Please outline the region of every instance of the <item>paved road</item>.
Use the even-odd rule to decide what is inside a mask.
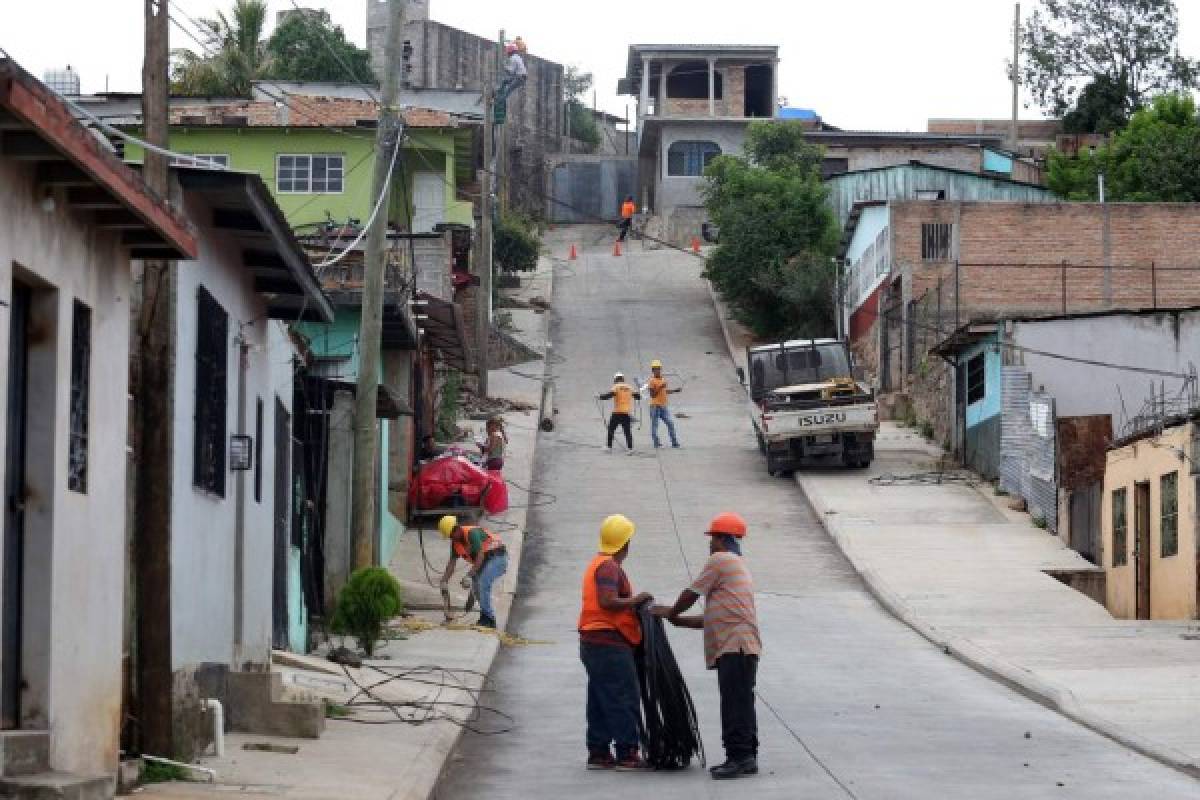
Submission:
[[[768,478],[743,415],[742,398],[696,258],[631,246],[620,260],[610,256],[609,234],[589,229],[557,232],[556,253],[571,235],[584,246],[581,259],[557,277],[555,295],[559,427],[539,444],[536,486],[555,500],[532,517],[518,601],[509,628],[551,644],[506,649],[496,662],[494,703],[517,719],[517,730],[500,736],[466,736],[437,794],[441,798],[484,798],[736,797],[752,790],[756,798],[1127,798],[1154,793],[1157,800],[1200,796],[1197,782],[1141,757],[991,682],[937,650],[878,607],[819,525],[794,482]],[[720,509],[739,509],[752,524],[746,554],[757,583],[765,652],[760,671],[760,776],[717,784],[701,769],[644,775],[584,771],[584,680],[574,632],[581,570],[593,554],[598,523],[607,513],[624,512],[639,525],[627,567],[636,588],[671,599],[705,558],[704,523]],[[636,456],[603,452],[601,422],[593,399],[618,369],[637,375],[657,356],[684,392],[673,397],[684,449],[650,451],[648,426],[636,432]],[[697,702],[710,757],[721,760],[716,681],[703,667],[699,632],[677,630],[671,640]]]

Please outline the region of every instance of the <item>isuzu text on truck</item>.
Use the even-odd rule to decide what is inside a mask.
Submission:
[[[768,472],[773,475],[806,466],[842,465],[859,468],[867,467],[873,458],[873,444],[878,428],[878,414],[872,389],[853,377],[850,353],[846,342],[834,339],[789,341],[747,348],[748,377],[739,367],[739,377],[749,396],[751,415],[759,446],[766,458]]]

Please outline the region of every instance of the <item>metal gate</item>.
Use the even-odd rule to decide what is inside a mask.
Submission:
[[[549,220],[555,223],[586,223],[613,222],[618,221],[622,199],[636,194],[637,160],[633,157],[595,156],[574,156],[553,166],[549,178],[549,197],[547,201]]]
[[[1022,367],[1002,366],[1001,397],[1002,405],[1000,483],[1002,489],[1025,500],[1032,518],[1043,521],[1046,528],[1053,531],[1057,529],[1056,437],[1054,398],[1042,392],[1033,392],[1031,374]]]

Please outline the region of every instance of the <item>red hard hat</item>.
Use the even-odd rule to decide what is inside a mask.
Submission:
[[[506,54],[510,55],[518,51],[517,45],[509,43],[511,44],[506,45],[505,50]]]
[[[707,534],[719,534],[730,535],[740,538],[746,536],[747,526],[745,521],[739,514],[732,512],[722,512],[713,518],[710,523]]]

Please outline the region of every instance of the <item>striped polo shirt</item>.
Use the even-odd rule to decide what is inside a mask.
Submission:
[[[761,644],[755,607],[753,581],[742,557],[729,552],[712,553],[689,589],[705,598],[704,621],[704,637],[705,657],[708,668],[715,668],[717,659],[723,654],[740,652],[760,656]]]

